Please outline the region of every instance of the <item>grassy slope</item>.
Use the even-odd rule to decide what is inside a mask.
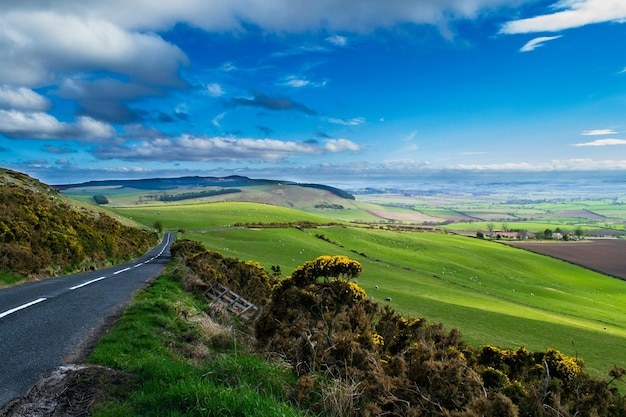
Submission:
[[[285,221],[314,220],[308,214],[276,207],[233,203],[198,206],[172,206],[158,212],[151,208],[120,209],[119,212],[149,224],[158,219],[169,229],[183,228],[199,232],[185,234],[186,238],[201,240],[210,248],[240,259],[258,261],[267,267],[278,264],[286,275],[303,262],[325,254],[344,254],[361,262],[365,268],[359,282],[369,295],[381,300],[391,296],[394,309],[410,316],[423,316],[432,321],[441,321],[449,327],[458,327],[469,342],[476,345],[489,344],[511,347],[523,345],[534,351],[552,347],[572,356],[577,354],[585,359],[587,370],[595,376],[604,377],[613,364],[624,365],[619,354],[626,340],[626,283],[556,260],[494,243],[443,234],[420,234],[346,228],[323,228],[301,231],[294,228],[253,230],[220,227],[239,221]],[[323,234],[336,244],[317,238],[314,234]]]
[[[178,282],[171,281],[167,275],[160,278],[138,294],[134,303],[101,340],[89,359],[91,363],[112,367],[137,376],[136,383],[124,392],[123,398],[97,405],[94,415],[98,417],[146,416],[268,416],[272,415],[295,416],[306,415],[289,404],[285,387],[294,385],[294,377],[287,369],[270,365],[262,358],[247,354],[227,333],[210,334],[195,322],[184,319],[179,311],[185,308],[195,319],[203,315],[191,295],[182,291]],[[216,328],[210,332],[223,332]]]

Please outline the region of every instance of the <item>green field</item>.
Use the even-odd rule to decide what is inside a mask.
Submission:
[[[279,265],[284,275],[288,275],[297,266],[320,255],[346,255],[362,263],[364,269],[359,282],[369,296],[382,302],[390,296],[392,308],[408,316],[419,316],[460,329],[465,339],[473,345],[493,344],[503,347],[525,346],[532,350],[555,348],[569,355],[583,357],[589,374],[603,378],[614,365],[625,366],[622,350],[626,340],[626,283],[558,260],[491,242],[441,233],[413,233],[349,227],[322,227],[302,230],[294,227],[245,229],[232,227],[237,222],[264,223],[309,221],[327,223],[327,218],[278,207],[245,203],[217,203],[213,204],[115,209],[119,212],[149,226],[159,219],[168,230],[187,230],[181,237],[203,241],[208,248],[239,259],[257,261],[267,267]]]

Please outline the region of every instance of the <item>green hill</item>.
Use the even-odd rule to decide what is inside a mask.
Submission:
[[[221,203],[152,207],[119,208],[115,211],[148,225],[159,219],[168,230],[185,229],[184,237],[203,242],[209,248],[230,257],[259,262],[267,269],[278,265],[285,276],[305,262],[322,255],[346,255],[361,262],[364,268],[358,282],[370,296],[378,300],[391,299],[390,306],[408,316],[422,316],[460,329],[466,340],[478,346],[489,343],[510,347],[523,345],[538,350],[553,347],[573,356],[578,354],[584,358],[588,371],[597,376],[605,375],[614,363],[623,366],[620,347],[626,342],[626,282],[590,271],[558,260],[488,241],[443,233],[423,233],[392,230],[388,228],[347,227],[340,225],[328,225],[328,220],[296,210],[267,205],[225,202]],[[298,222],[309,224],[306,229],[292,227]],[[236,223],[248,224],[252,227],[235,227]],[[258,227],[264,224],[274,224],[272,228]],[[275,228],[280,221],[283,227]]]
[[[301,184],[294,182],[263,179],[253,179],[241,176],[215,177],[209,177],[189,176],[189,177],[141,179],[135,180],[114,180],[92,181],[76,184],[55,185],[54,188],[66,195],[74,197],[92,198],[96,196],[104,196],[112,206],[160,202],[167,202],[187,200],[198,200],[207,201],[206,197],[218,197],[221,201],[223,194],[242,194],[237,196],[229,196],[229,200],[240,201],[267,202],[277,205],[290,206],[294,204],[287,195],[286,190],[299,189],[301,193],[306,194],[306,200],[311,201],[319,199],[321,204],[340,206],[336,201],[343,200],[355,200],[354,196],[347,192],[337,188],[320,184]],[[308,194],[304,189],[309,189]]]
[[[62,196],[53,188],[23,174],[0,168],[0,285],[9,283],[22,278],[37,278],[72,272],[119,263],[141,254],[156,243],[157,237],[155,233],[122,223],[105,213],[86,206]]]

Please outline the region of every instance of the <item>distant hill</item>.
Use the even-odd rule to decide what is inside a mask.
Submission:
[[[54,185],[63,195],[91,204],[107,205],[109,207],[125,207],[146,204],[187,203],[202,203],[222,201],[263,203],[298,209],[306,211],[316,211],[332,209],[339,210],[354,208],[355,196],[345,191],[328,185],[263,179],[253,179],[242,176],[212,177],[188,176],[173,178],[152,178],[136,180],[116,180],[94,181],[74,184]]]
[[[0,168],[0,270],[27,277],[41,277],[119,263],[141,254],[157,243],[157,237],[155,233],[124,225],[109,215],[62,196],[56,189],[22,173]]]
[[[73,189],[89,187],[114,187],[131,188],[143,190],[170,190],[194,188],[211,187],[231,188],[257,186],[264,185],[294,185],[325,190],[345,199],[356,199],[353,195],[340,189],[326,185],[305,183],[301,184],[295,182],[263,179],[253,179],[243,176],[212,177],[186,176],[187,177],[167,178],[156,178],[129,180],[110,180],[92,181],[76,184],[54,185],[54,188],[60,191],[67,191]]]

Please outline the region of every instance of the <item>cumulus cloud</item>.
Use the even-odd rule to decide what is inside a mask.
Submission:
[[[603,146],[605,146],[626,145],[626,140],[624,139],[599,139],[594,141],[582,143],[573,144],[572,146],[578,147]]]
[[[233,98],[228,102],[234,106],[245,106],[258,107],[274,111],[295,110],[310,115],[317,115],[316,111],[309,108],[303,104],[285,97],[271,97],[259,91],[253,91],[253,96],[250,98]]]
[[[97,142],[104,139],[112,137],[115,133],[114,129],[109,125],[85,116],[77,118],[76,123],[68,123],[59,121],[54,117],[48,114],[40,112],[21,112],[13,110],[0,110],[0,134],[10,138],[47,139],[74,139],[87,142]]]
[[[382,2],[378,0],[321,0],[313,2],[295,2],[291,0],[236,0],[220,1],[188,0],[174,2],[163,0],[153,0],[147,8],[144,0],[110,0],[105,2],[96,0],[85,0],[78,2],[71,0],[56,0],[54,5],[58,13],[73,13],[85,16],[97,16],[103,19],[116,22],[124,29],[164,30],[181,21],[205,30],[218,31],[230,30],[244,31],[244,23],[251,23],[269,31],[298,31],[323,27],[333,31],[350,30],[366,31],[376,27],[390,27],[398,23],[432,23],[437,24],[452,19],[476,17],[484,8],[519,4],[521,0],[419,0],[401,0],[390,2]],[[31,2],[25,1],[18,6],[27,11]],[[10,8],[0,4],[0,10]],[[17,2],[10,2],[14,8]]]
[[[501,29],[501,33],[510,34],[544,32],[554,32],[596,23],[611,22],[623,22],[626,17],[626,3],[622,0],[561,0],[553,6],[555,12],[534,17],[516,20],[506,23]]]
[[[93,152],[98,159],[116,159],[134,161],[231,161],[244,160],[262,162],[277,162],[286,158],[299,155],[317,155],[327,153],[335,153],[347,151],[358,152],[361,148],[356,144],[346,139],[326,140],[322,146],[316,142],[283,141],[272,139],[235,138],[221,137],[199,137],[188,135],[184,135],[173,139],[156,139],[152,141],[137,144],[125,145],[101,146]]]
[[[60,74],[78,71],[105,70],[122,74],[151,83],[165,85],[181,85],[177,72],[180,65],[187,63],[187,57],[178,47],[167,42],[157,35],[143,32],[130,32],[119,27],[115,20],[107,20],[73,9],[66,4],[65,10],[12,10],[0,14],[0,26],[3,30],[0,40],[0,82],[7,84],[30,86],[36,86],[54,82]],[[129,14],[142,15],[136,10],[126,9]]]
[[[353,142],[349,140],[345,139],[327,139],[324,144],[323,149],[328,152],[335,153],[347,151],[354,152],[358,152],[361,150],[360,146]]]
[[[543,37],[538,37],[531,40],[524,45],[520,50],[520,52],[527,52],[532,51],[541,46],[546,42],[560,38],[562,35],[557,36]]]
[[[0,109],[32,111],[46,111],[50,107],[50,103],[48,99],[40,95],[31,89],[23,87],[17,87],[5,85],[0,85]]]

